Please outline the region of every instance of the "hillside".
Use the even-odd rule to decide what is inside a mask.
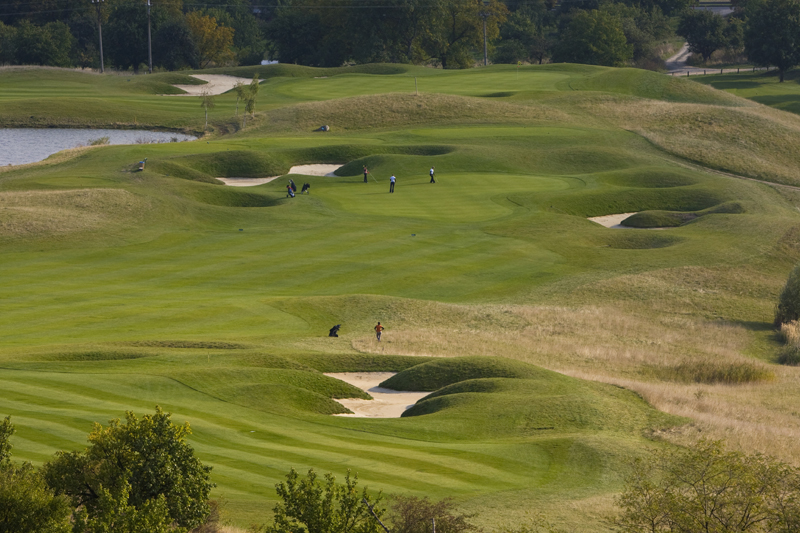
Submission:
[[[210,466],[230,520],[242,527],[268,520],[276,483],[291,467],[343,473],[351,467],[372,490],[453,498],[485,525],[516,524],[531,506],[568,531],[605,531],[627,460],[650,448],[690,442],[699,435],[728,439],[733,446],[800,462],[794,443],[800,432],[793,405],[798,389],[797,368],[776,365],[778,342],[770,327],[775,299],[791,267],[800,259],[800,157],[795,151],[800,118],[694,82],[637,70],[567,65],[451,71],[382,65],[338,70],[283,66],[260,68],[263,82],[255,116],[242,131],[231,93],[217,97],[209,134],[196,142],[88,148],[59,154],[41,163],[0,170],[1,326],[0,415],[11,414],[17,427],[14,457],[40,464],[60,449],[80,449],[93,422],[151,410],[157,404],[193,426],[192,445]],[[180,77],[120,77],[17,68],[0,76],[0,125],[145,127],[201,131],[203,112],[196,97],[162,96]],[[398,371],[393,387],[433,393],[399,419],[347,419],[336,399],[365,394],[322,373],[347,371]],[[285,197],[290,167],[311,162],[338,165],[335,177],[293,175],[296,184],[310,183],[311,194]],[[256,188],[227,187],[215,178],[283,176]],[[605,228],[588,217],[631,213],[631,229]],[[375,342],[372,328],[379,319],[386,327],[382,343]],[[388,194],[388,176],[397,176],[396,193]],[[334,324],[342,324],[339,338],[326,337]],[[137,173],[134,163],[148,157],[147,170]],[[250,77],[250,69],[223,72]]]

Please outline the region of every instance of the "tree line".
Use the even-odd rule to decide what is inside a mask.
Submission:
[[[154,67],[169,70],[194,69],[233,64],[251,65],[260,63],[267,51],[266,26],[268,13],[254,9],[248,0],[215,0],[212,6],[199,9],[184,4],[184,0],[151,0],[149,22],[146,0],[44,0],[34,3],[23,0],[11,0],[0,5],[0,64],[28,64],[67,67],[96,68],[100,67],[99,34],[101,30],[105,64],[121,70],[132,69],[136,71],[148,63],[148,23],[150,27]]]
[[[782,80],[786,70],[800,63],[800,0],[735,0],[735,12],[726,18],[708,11],[692,9],[694,0],[381,0],[370,4],[348,0],[284,0],[265,6],[257,0],[217,0],[211,5],[189,3],[184,0],[153,0],[149,19],[145,0],[43,0],[36,3],[12,0],[0,7],[0,64],[35,64],[68,67],[96,67],[100,65],[98,31],[102,27],[105,62],[115,68],[137,70],[148,63],[148,23],[151,31],[154,67],[167,70],[193,69],[227,65],[254,65],[266,58],[316,67],[334,67],[350,63],[411,63],[462,69],[476,65],[483,56],[484,28],[492,62],[509,64],[563,62],[662,69],[667,42],[674,41],[676,32],[688,41],[692,52],[707,61],[716,50],[724,49],[744,55],[757,65],[778,67]]]
[[[501,63],[565,61],[615,65],[659,63],[658,45],[673,35],[668,18],[688,6],[692,0],[627,0],[620,2],[601,0],[520,0],[386,0],[367,4],[350,0],[283,0],[267,6],[257,0],[216,0],[211,6],[175,0],[151,0],[150,24],[154,67],[169,70],[228,65],[253,65],[268,57],[282,62],[324,67],[377,62],[428,64],[451,68],[473,67],[483,53],[484,23],[492,61]],[[35,64],[68,67],[96,67],[100,66],[98,24],[102,27],[105,63],[119,69],[137,70],[148,63],[148,19],[146,0],[43,0],[34,4],[21,0],[11,0],[0,6],[0,64]]]

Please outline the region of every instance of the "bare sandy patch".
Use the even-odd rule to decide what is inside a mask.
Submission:
[[[249,84],[253,81],[251,79],[224,75],[192,75],[192,77],[208,82],[206,84],[200,85],[173,85],[187,93],[169,96],[199,96],[205,92],[210,95],[220,95],[234,88],[237,83]]]
[[[221,177],[215,178],[229,186],[240,187],[247,187],[256,186],[271,182],[281,176],[273,176],[275,177],[257,178],[234,177],[222,178]]]
[[[608,228],[615,229],[632,229],[628,226],[621,225],[622,221],[635,214],[635,211],[630,213],[615,214],[596,217],[589,217],[588,220],[589,220],[602,225]]]
[[[335,177],[334,171],[341,167],[341,165],[335,164],[309,164],[307,165],[299,165],[291,167],[289,174],[295,174],[330,177]]]
[[[374,400],[352,399],[339,399],[338,402],[353,412],[353,414],[343,414],[334,416],[378,418],[396,418],[418,401],[429,394],[429,392],[413,392],[397,391],[379,387],[380,383],[396,374],[391,372],[349,372],[345,373],[328,373],[324,375],[344,381],[365,391],[372,396]]]

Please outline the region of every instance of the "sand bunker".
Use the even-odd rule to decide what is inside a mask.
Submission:
[[[339,168],[341,165],[319,164],[313,164],[309,165],[302,165],[294,166],[290,168],[289,174],[295,174],[317,176],[334,177],[333,171]],[[224,178],[220,177],[216,178],[229,186],[240,187],[247,187],[261,185],[273,181],[281,176],[272,176],[274,177],[256,178],[232,177]]]
[[[204,91],[211,95],[220,95],[234,88],[235,85],[240,82],[248,86],[252,81],[252,79],[223,75],[192,75],[192,77],[208,82],[206,84],[200,85],[173,85],[176,87],[185,91],[187,94],[173,95],[171,96],[200,96]]]
[[[621,222],[627,218],[635,214],[635,212],[629,213],[615,214],[596,217],[590,217],[587,219],[612,229],[634,229],[630,227],[622,225]]]
[[[240,187],[248,187],[260,185],[271,182],[280,176],[274,176],[276,177],[256,178],[230,177],[228,178],[215,178],[229,186]]]
[[[371,400],[355,399],[340,399],[336,401],[351,410],[354,414],[343,414],[334,416],[381,418],[396,418],[422,398],[431,393],[427,392],[403,392],[382,388],[378,386],[381,382],[396,374],[391,372],[350,372],[346,373],[329,373],[324,375],[344,381],[369,393],[375,399]]]
[[[321,164],[310,164],[308,165],[300,165],[291,167],[289,174],[298,174],[316,176],[335,177],[334,171],[338,169],[341,165]]]

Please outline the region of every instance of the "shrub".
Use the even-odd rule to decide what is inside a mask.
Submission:
[[[87,142],[89,142],[89,146],[95,146],[106,145],[110,144],[110,139],[108,136],[104,136],[97,139],[91,139]]]
[[[720,533],[741,532],[797,531],[800,514],[800,473],[797,469],[761,455],[748,456],[742,453],[726,451],[722,443],[703,440],[689,448],[657,452],[650,457],[635,460],[622,494],[616,502],[623,511],[617,519],[618,530],[625,533],[711,531]]]
[[[303,479],[295,470],[291,468],[286,481],[275,485],[280,501],[274,508],[274,523],[266,529],[267,533],[278,533],[307,531],[311,533],[322,532],[351,533],[379,533],[380,527],[375,517],[380,518],[384,511],[379,505],[381,498],[380,492],[375,499],[371,498],[366,487],[361,492],[356,489],[358,481],[357,476],[346,475],[344,484],[337,484],[333,475],[329,473],[324,475],[324,481],[319,479],[315,471],[311,468]]]
[[[792,270],[781,292],[776,309],[774,324],[779,328],[782,324],[793,321],[797,321],[800,317],[800,264],[798,264]]]
[[[456,512],[453,500],[449,498],[437,502],[431,501],[426,497],[420,498],[413,496],[395,496],[393,500],[389,517],[393,533],[430,533],[435,520],[436,531],[443,533],[460,533],[478,531],[477,527],[468,521],[475,515],[460,514]]]

